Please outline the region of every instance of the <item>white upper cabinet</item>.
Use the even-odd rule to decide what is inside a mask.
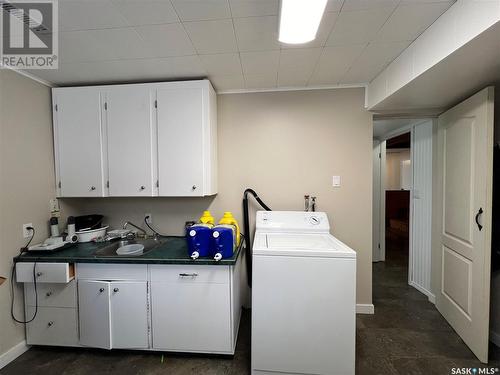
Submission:
[[[159,196],[203,196],[216,194],[217,190],[216,181],[216,98],[214,90],[208,81],[194,81],[192,82],[176,82],[164,85],[158,87],[157,96],[158,106],[157,113],[158,135],[158,160]]]
[[[105,175],[106,169],[104,157],[105,154],[102,141],[102,124],[101,107],[103,103],[99,91],[92,88],[73,88],[53,89],[53,110],[54,132],[56,181],[58,196],[65,197],[96,197],[105,195]]]
[[[154,123],[154,92],[149,85],[127,85],[125,86],[117,86],[106,89],[106,104],[105,109],[106,117],[109,185],[109,196],[148,196],[157,195],[156,182],[156,146],[156,142],[152,142],[156,137],[156,127]]]
[[[56,172],[59,196],[64,197],[120,196],[204,196],[217,194],[217,133],[216,94],[208,80],[193,81],[106,86],[64,88],[53,89]]]

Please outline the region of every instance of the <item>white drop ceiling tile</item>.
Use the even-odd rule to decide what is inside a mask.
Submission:
[[[278,68],[280,53],[279,49],[274,51],[246,52],[241,52],[240,57],[244,75],[253,74],[253,75],[266,74],[270,72],[276,72]]]
[[[240,58],[238,53],[229,53],[227,54],[199,55],[202,64],[207,72],[211,76],[235,76],[242,75],[242,70],[241,65]]]
[[[183,27],[181,23],[171,23],[171,24],[136,26],[135,28],[137,32],[149,49],[154,52],[154,56],[163,57],[176,56],[191,55],[196,54],[196,51]]]
[[[339,83],[347,84],[358,83],[368,83],[380,73],[387,64],[381,66],[371,65],[364,63],[360,64],[356,64],[352,67],[346,73],[341,79]]]
[[[384,65],[391,62],[409,46],[411,42],[407,41],[402,41],[400,42],[372,42],[365,48],[360,56],[357,60],[355,64],[359,63],[361,64],[363,63],[371,65],[378,65],[376,66]]]
[[[280,43],[282,49],[304,48],[319,47],[324,46],[338,18],[339,13],[335,12],[325,12],[321,21],[315,40],[308,43],[292,45],[293,44],[288,44]]]
[[[262,89],[275,88],[277,85],[277,73],[268,73],[266,74],[258,74],[256,75],[252,74],[244,76],[245,80],[245,88],[250,89]]]
[[[108,44],[106,40],[100,38],[102,30],[84,30],[82,31],[61,32],[59,35],[59,44],[60,63],[67,63],[91,61],[98,61],[116,59],[117,57],[112,46]]]
[[[209,76],[209,78],[214,87],[217,92],[225,90],[241,90],[245,88],[245,83],[243,75],[216,75],[212,76]]]
[[[129,28],[111,29],[95,30],[98,39],[103,43],[107,44],[118,59],[135,59],[155,57],[159,50],[154,45],[153,48],[147,48],[149,47],[134,28],[130,27]]]
[[[278,87],[297,87],[306,86],[309,79],[312,74],[303,70],[289,69],[280,69],[278,73]]]
[[[326,42],[327,46],[343,45],[357,43],[366,43],[370,42],[388,19],[392,12],[392,7],[381,7],[381,8],[366,10],[359,10],[346,12],[342,11],[339,16],[332,31]]]
[[[206,77],[207,73],[198,55],[192,56],[170,57],[167,58],[157,59],[153,60],[157,65],[156,69],[153,70],[153,74],[156,70],[159,76],[166,76],[177,79],[176,77],[181,78],[191,78],[196,77],[201,78]]]
[[[236,18],[241,17],[259,16],[278,15],[279,13],[279,0],[229,0],[230,7],[231,9],[232,17]]]
[[[278,16],[263,16],[261,17],[234,18],[234,24],[239,51],[258,51],[279,49],[280,45],[278,41]]]
[[[59,1],[58,9],[59,15],[59,31],[82,30],[99,29],[129,26],[126,19],[121,13],[119,13],[109,0],[87,0],[85,1]]]
[[[117,10],[126,18],[128,24],[133,26],[140,25],[147,25],[180,22],[179,18],[170,1],[160,0],[112,0],[112,3]]]
[[[445,2],[437,2],[435,3],[414,3],[398,6],[387,22],[382,28],[376,37],[377,41],[391,41],[414,40],[442,14],[449,8],[450,4]]]
[[[228,2],[228,0],[172,0],[172,3],[179,16],[182,21],[193,21],[210,20],[231,18],[231,14]]]
[[[194,46],[199,54],[209,54],[233,52],[237,51],[236,39],[234,33],[233,25],[231,19],[224,20],[201,21],[191,22],[185,22],[184,26]]]
[[[302,49],[285,49],[281,50],[280,56],[280,60],[279,71],[285,71],[294,70],[296,71],[301,70],[305,72],[310,75],[317,63],[322,52],[322,48],[304,48]]]
[[[341,9],[344,2],[344,0],[328,0],[328,1],[325,8],[325,12],[340,12]]]
[[[365,10],[369,10],[376,9],[382,7],[389,7],[393,10],[398,4],[400,0],[345,0],[341,11]],[[414,0],[409,0],[412,1]]]
[[[366,46],[366,44],[354,44],[352,45],[325,47],[323,50],[318,63],[309,83],[309,85],[314,84],[314,85],[323,84],[337,84],[347,72],[348,70],[360,55]]]

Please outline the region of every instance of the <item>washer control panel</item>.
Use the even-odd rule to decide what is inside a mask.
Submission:
[[[258,211],[256,217],[256,230],[291,232],[322,232],[329,233],[330,227],[328,218],[325,212],[313,212],[291,211]]]

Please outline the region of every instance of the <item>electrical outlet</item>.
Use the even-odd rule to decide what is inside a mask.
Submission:
[[[28,224],[23,224],[22,229],[23,234],[23,238],[30,238],[32,235],[32,230],[26,229],[29,227],[33,227],[33,224],[31,223],[26,223]]]
[[[152,215],[151,213],[147,213],[143,216],[145,217],[149,217],[148,216],[150,217],[147,219],[148,223],[152,224],[153,222]]]

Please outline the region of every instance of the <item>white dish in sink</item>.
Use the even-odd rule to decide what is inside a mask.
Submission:
[[[125,245],[117,249],[116,252],[119,255],[133,255],[142,254],[144,249],[144,245],[140,244],[128,244],[130,245]]]

